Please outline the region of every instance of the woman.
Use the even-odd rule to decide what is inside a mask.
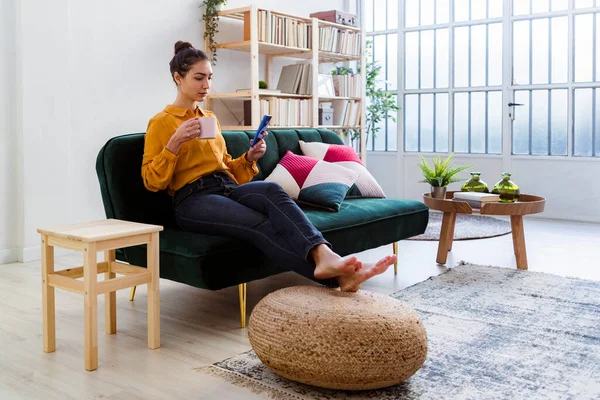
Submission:
[[[175,54],[170,63],[171,75],[178,88],[176,100],[151,119],[146,132],[142,174],[145,187],[152,192],[167,189],[172,198],[177,223],[184,230],[203,233],[237,237],[252,243],[272,259],[304,276],[331,287],[339,287],[343,291],[357,291],[362,282],[384,271],[395,262],[396,256],[387,256],[375,264],[364,264],[355,257],[342,258],[331,250],[331,246],[311,223],[302,211],[278,184],[269,182],[249,182],[258,172],[256,163],[266,152],[266,142],[261,140],[240,157],[233,159],[227,152],[226,145],[218,127],[215,139],[200,140],[201,129],[199,118],[215,115],[196,106],[196,102],[202,102],[208,93],[213,73],[207,54],[188,43],[179,41],[175,45]]]

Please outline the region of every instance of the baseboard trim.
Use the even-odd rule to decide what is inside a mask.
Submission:
[[[30,247],[26,248],[18,249],[18,261],[23,263],[41,260],[41,246]],[[56,247],[55,246],[54,251],[55,257],[73,254],[76,254],[77,252],[72,250]]]
[[[0,250],[0,264],[4,264],[13,263],[18,261],[19,252],[19,248],[14,248],[12,249],[8,249]]]

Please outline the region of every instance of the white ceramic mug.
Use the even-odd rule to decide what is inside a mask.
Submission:
[[[201,131],[198,139],[213,139],[216,137],[217,129],[217,121],[215,116],[210,116],[206,117],[201,117],[198,119],[200,126]]]

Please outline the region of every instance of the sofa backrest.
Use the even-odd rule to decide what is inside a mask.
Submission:
[[[110,139],[99,152],[96,163],[96,170],[99,181],[106,217],[162,225],[169,228],[176,226],[171,204],[171,197],[164,191],[154,193],[145,189],[141,176],[141,169],[144,146],[144,133],[138,133],[119,136]],[[262,180],[271,173],[287,150],[302,155],[298,141],[343,144],[341,139],[335,132],[319,129],[304,129],[302,130],[270,130],[267,139],[267,152],[258,162],[259,173],[253,180]],[[222,131],[229,153],[235,158],[247,151],[250,138],[254,136],[254,131]]]

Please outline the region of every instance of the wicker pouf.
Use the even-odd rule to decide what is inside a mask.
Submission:
[[[380,388],[398,384],[413,375],[424,363],[427,352],[426,332],[417,313],[404,303],[390,297],[366,291],[355,293],[345,293],[323,287],[297,286],[279,290],[266,296],[256,305],[249,320],[248,333],[251,345],[262,362],[276,373],[291,380],[324,388],[350,390],[363,390]]]

